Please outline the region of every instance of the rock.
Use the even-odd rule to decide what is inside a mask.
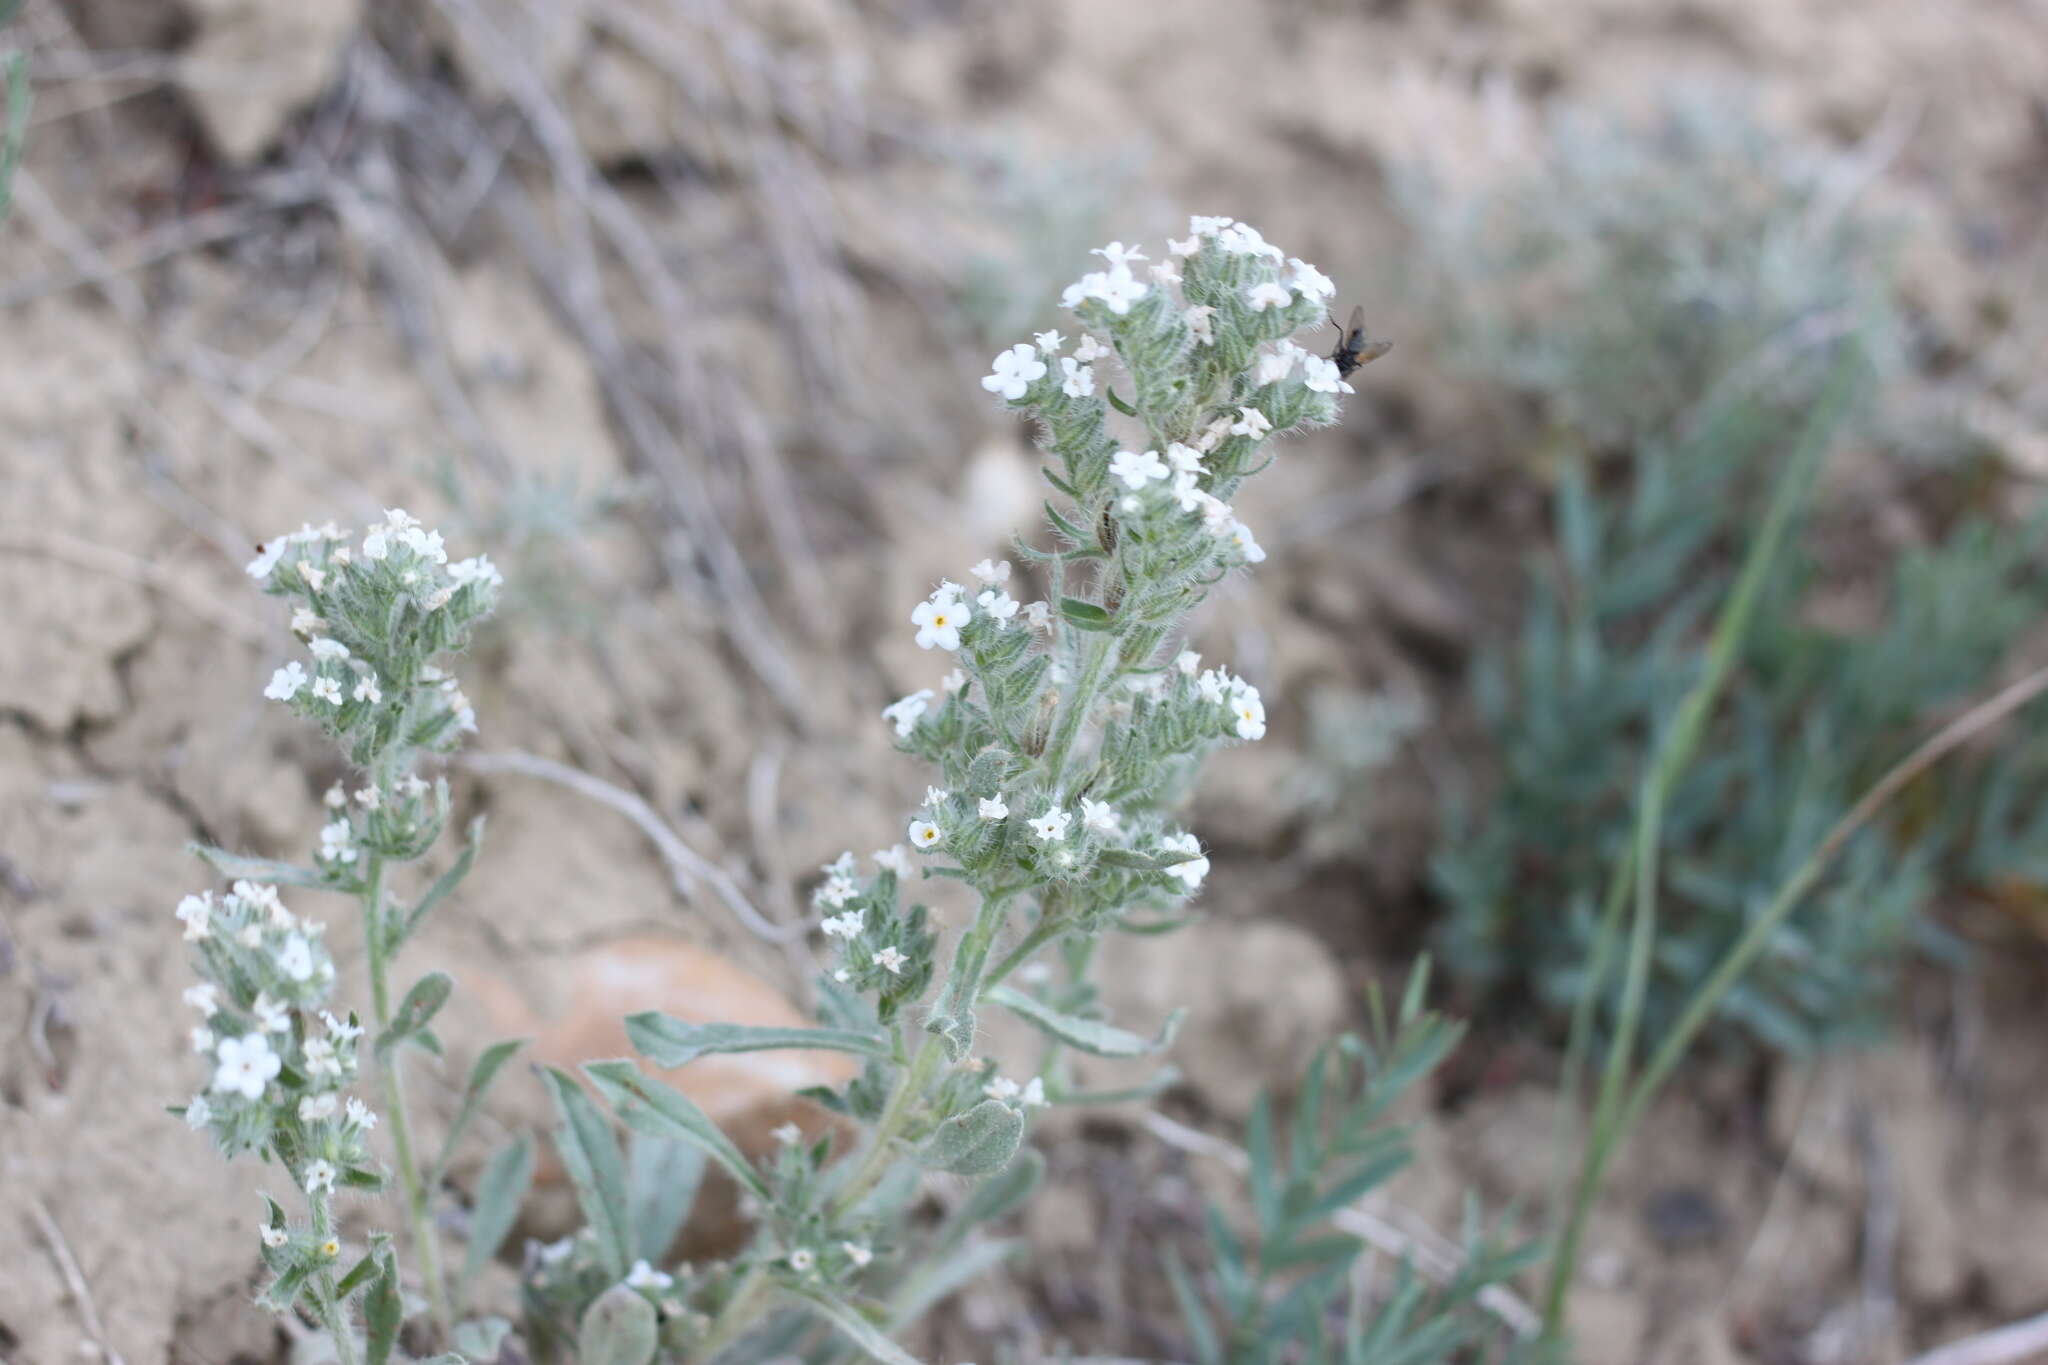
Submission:
[[[1343,973],[1320,941],[1301,929],[1280,922],[1211,920],[1163,937],[1112,935],[1103,944],[1099,976],[1112,1019],[1131,1030],[1153,1031],[1174,1008],[1187,1006],[1189,1019],[1170,1055],[1205,1102],[1222,1115],[1242,1120],[1262,1088],[1283,1085],[1300,1074],[1316,1049],[1343,1030],[1348,1014]]]
[[[185,86],[185,94],[221,154],[230,161],[249,161],[273,142],[290,117],[320,94],[338,73],[342,49],[359,28],[363,17],[363,0],[185,0],[196,22],[196,36],[182,56],[191,68],[239,73],[237,79],[195,79]]]

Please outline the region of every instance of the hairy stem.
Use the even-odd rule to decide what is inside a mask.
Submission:
[[[927,1037],[921,1043],[886,1105],[870,1137],[866,1152],[833,1203],[833,1218],[843,1217],[870,1191],[886,1171],[891,1158],[890,1145],[906,1124],[942,1058],[943,1048]]]
[[[439,1254],[428,1205],[428,1195],[414,1149],[402,1073],[402,1049],[393,1049],[380,1068],[393,1144],[430,1311],[437,1328],[445,1334],[451,1325]],[[391,1009],[385,927],[385,870],[382,855],[368,854],[367,887],[363,902],[374,1020],[380,1040],[391,1024]]]
[[[1083,729],[1119,648],[1118,638],[1112,633],[1102,632],[1092,637],[1086,649],[1083,664],[1047,749],[1045,761],[1049,784],[1057,795],[1073,747]]]
[[[337,1283],[331,1269],[322,1269],[313,1278],[313,1291],[319,1317],[334,1343],[337,1365],[356,1365],[356,1354],[353,1330],[346,1307],[337,1291]],[[332,1231],[331,1205],[327,1196],[309,1196],[312,1228],[316,1238],[326,1238]]]
[[[737,1288],[716,1317],[710,1330],[692,1353],[692,1359],[709,1361],[733,1344],[759,1316],[765,1305],[761,1299],[769,1284],[765,1267],[758,1263],[749,1269]]]

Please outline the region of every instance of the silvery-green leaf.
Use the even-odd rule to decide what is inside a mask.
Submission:
[[[607,1273],[612,1280],[623,1279],[633,1258],[624,1165],[612,1128],[574,1079],[570,1075],[550,1066],[543,1074],[562,1120],[556,1134],[557,1149],[570,1176],[587,1223],[593,1232]]]
[[[214,846],[194,842],[187,845],[188,850],[214,867],[223,877],[286,886],[326,889],[334,885],[334,881],[322,872],[275,860],[242,856]]]
[[[513,1039],[493,1044],[481,1054],[473,1065],[466,1083],[460,1108],[448,1131],[427,1183],[430,1188],[438,1188],[462,1137],[473,1120],[501,1068],[527,1040]]]
[[[672,1138],[654,1136],[635,1131],[628,1144],[628,1190],[630,1214],[638,1256],[655,1264],[665,1259],[695,1199],[706,1159],[703,1149]]]
[[[999,1218],[1019,1207],[1035,1192],[1044,1175],[1046,1161],[1037,1151],[1026,1149],[999,1174],[976,1185],[952,1220],[963,1227]]]
[[[999,1100],[987,1099],[966,1112],[946,1120],[928,1137],[919,1152],[919,1161],[927,1168],[970,1177],[992,1174],[1007,1165],[1020,1147],[1025,1126],[1020,1112]]]
[[[1103,1022],[1057,1011],[1023,993],[1005,985],[997,985],[986,994],[988,999],[1007,1008],[1045,1033],[1078,1050],[1105,1057],[1133,1057],[1155,1053],[1170,1045],[1186,1012],[1184,1008],[1172,1012],[1157,1038],[1150,1039]]]
[[[806,1286],[781,1286],[781,1293],[798,1306],[823,1320],[847,1338],[851,1343],[883,1365],[923,1365],[917,1359],[891,1340],[877,1323],[853,1306],[821,1290]]]
[[[921,1264],[897,1291],[891,1306],[890,1325],[892,1331],[899,1331],[913,1324],[934,1306],[964,1286],[975,1282],[994,1271],[1023,1247],[1023,1243],[1017,1239],[977,1241],[951,1255]]]
[[[644,1296],[622,1284],[616,1284],[597,1297],[585,1312],[578,1331],[578,1365],[645,1365],[653,1359],[658,1343],[658,1322],[655,1308]]]
[[[417,1035],[424,1034],[428,1024],[446,1002],[452,992],[453,980],[446,972],[434,971],[423,977],[410,989],[393,1015],[391,1024],[376,1040],[375,1051],[378,1058],[387,1058],[393,1049]]]
[[[644,1076],[635,1063],[627,1059],[586,1063],[582,1069],[630,1128],[658,1137],[672,1137],[695,1145],[723,1166],[741,1185],[764,1201],[771,1197],[764,1180],[739,1150],[693,1102],[673,1088]]]
[[[480,847],[486,823],[485,816],[479,815],[470,822],[463,847],[456,860],[429,888],[415,905],[406,919],[398,942],[416,932],[428,913],[454,890],[471,870]]]
[[[364,1297],[364,1313],[366,1333],[365,1356],[368,1365],[388,1365],[403,1319],[403,1306],[395,1259],[387,1249],[382,1258],[377,1273]]]
[[[627,1034],[634,1048],[665,1069],[677,1068],[706,1054],[777,1050],[829,1050],[876,1058],[887,1058],[888,1046],[876,1036],[843,1029],[759,1027],[720,1023],[695,1023],[651,1010],[626,1017]]]
[[[497,1252],[514,1225],[531,1184],[534,1166],[533,1144],[527,1135],[521,1134],[494,1152],[479,1177],[460,1280],[463,1289]]]

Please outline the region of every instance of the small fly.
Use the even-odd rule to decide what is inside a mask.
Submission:
[[[1386,354],[1392,347],[1392,341],[1369,339],[1364,325],[1363,306],[1354,308],[1347,326],[1339,327],[1340,339],[1336,349],[1326,358],[1337,366],[1340,378],[1347,379],[1359,368]],[[1332,326],[1337,326],[1333,315],[1330,319]]]

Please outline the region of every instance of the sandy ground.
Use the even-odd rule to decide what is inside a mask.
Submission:
[[[1730,89],[1784,128],[1885,152],[1871,191],[1915,221],[1906,282],[1931,352],[2001,356],[2048,187],[2048,11],[2037,0],[1656,2],[871,4],[749,0],[684,21],[662,4],[552,5],[498,48],[467,6],[29,0],[39,111],[13,218],[0,237],[0,1360],[273,1360],[280,1332],[245,1303],[256,1273],[251,1168],[227,1169],[160,1110],[191,1090],[172,904],[203,879],[187,839],[286,855],[309,844],[335,759],[259,699],[282,627],[238,572],[252,542],[278,528],[405,504],[500,560],[514,580],[506,618],[467,665],[488,751],[533,751],[635,791],[770,920],[789,921],[818,862],[885,842],[924,779],[890,752],[878,706],[934,677],[896,617],[927,583],[1001,547],[1037,505],[1026,446],[972,383],[995,344],[1052,321],[1050,298],[1097,241],[1176,232],[1189,211],[1242,215],[1321,265],[1399,341],[1339,428],[1299,442],[1251,500],[1274,560],[1212,613],[1203,643],[1241,658],[1277,703],[1273,738],[1220,762],[1194,819],[1219,848],[1206,936],[1133,963],[1133,1012],[1176,1002],[1215,960],[1247,953],[1323,990],[1248,992],[1184,1040],[1182,1116],[1228,1134],[1258,1078],[1346,1023],[1416,903],[1437,771],[1460,760],[1458,663],[1514,600],[1508,574],[1541,524],[1539,489],[1503,482],[1370,515],[1388,479],[1441,460],[1513,465],[1513,420],[1447,377],[1405,270],[1386,177],[1405,165],[1482,177],[1519,155],[1542,101],[1637,109],[1679,81]],[[1991,972],[1916,992],[1892,1046],[1804,1067],[1700,1069],[1659,1109],[1596,1224],[1580,1320],[1588,1361],[1881,1361],[2048,1307],[2048,1093],[2039,1085],[2040,952],[2026,939]],[[530,995],[560,954],[644,933],[682,935],[794,988],[802,959],[748,931],[702,877],[682,893],[655,847],[616,811],[530,776],[456,774],[463,804],[492,817],[488,856],[420,952]],[[1118,1120],[1049,1129],[1056,1182],[1024,1225],[1039,1250],[1030,1275],[970,1297],[924,1343],[941,1359],[1055,1346],[1163,1356],[1180,1349],[1150,1261],[1099,1250],[1186,1231],[1204,1171]],[[1451,1227],[1462,1189],[1528,1200],[1548,1177],[1543,1049],[1494,1038],[1455,1108],[1427,1109],[1401,1212]],[[1452,719],[1385,774],[1369,847],[1303,805],[1303,699],[1319,688],[1420,691]]]

